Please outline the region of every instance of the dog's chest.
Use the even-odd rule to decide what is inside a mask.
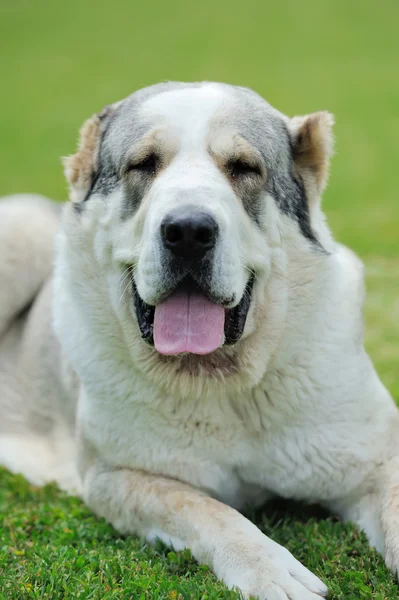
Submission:
[[[122,405],[107,409],[108,403],[85,406],[81,413],[86,434],[109,462],[177,478],[207,491],[221,500],[239,508],[246,504],[259,504],[271,494],[312,501],[319,501],[331,498],[339,487],[342,493],[348,475],[353,485],[353,465],[358,465],[361,448],[345,441],[345,432],[341,429],[336,435],[332,424],[316,424],[314,415],[299,415],[287,408],[287,403],[280,405],[260,391],[257,396],[251,395],[238,401],[214,398],[204,402],[178,402],[165,398],[147,402],[127,401]]]
[[[244,484],[239,474],[240,467],[253,461],[253,447],[240,420],[231,407],[223,408],[216,400],[205,403],[178,403],[164,398],[162,402],[131,403],[110,412],[102,410],[103,404],[94,406],[90,403],[80,411],[81,421],[85,434],[109,462],[176,478],[203,489],[231,505],[239,507],[248,502],[254,502],[259,495],[264,496],[264,490],[256,482]]]

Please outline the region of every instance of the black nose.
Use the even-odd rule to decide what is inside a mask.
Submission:
[[[214,247],[216,241],[218,230],[217,224],[213,217],[208,213],[194,209],[186,211],[180,209],[167,215],[164,219],[161,225],[161,233],[164,245],[168,249],[175,255],[182,258],[192,260],[201,258],[210,250]]]

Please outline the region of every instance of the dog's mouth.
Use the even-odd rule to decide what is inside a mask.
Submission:
[[[132,275],[133,290],[136,314],[142,338],[155,347],[160,354],[167,355],[175,355],[186,353],[205,355],[213,352],[224,344],[234,344],[240,339],[243,333],[248,312],[250,307],[254,280],[253,275],[249,280],[239,304],[232,308],[226,308],[221,304],[214,303],[200,286],[192,279],[188,277],[183,280],[166,300],[156,306],[152,306],[144,302],[138,292]]]

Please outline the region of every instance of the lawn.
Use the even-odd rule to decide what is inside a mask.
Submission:
[[[390,0],[377,4],[373,0],[297,1],[273,2],[225,0],[191,3],[187,0],[154,0],[150,4],[129,0],[100,3],[93,0],[35,0],[2,0],[0,4],[0,55],[2,92],[0,96],[0,193],[40,192],[61,200],[67,197],[59,157],[73,151],[80,123],[93,112],[145,85],[165,79],[200,80],[221,80],[253,87],[280,109],[291,116],[326,108],[336,115],[337,150],[324,203],[329,222],[337,238],[352,247],[366,262],[368,296],[366,304],[366,345],[385,384],[399,402],[399,204],[397,190],[399,179],[399,111],[398,42],[399,2]],[[79,501],[59,493],[55,488],[35,489],[19,478],[0,470],[0,599],[63,598],[203,599],[234,598],[209,572],[192,561],[188,552],[174,553],[159,545],[155,550],[135,538],[123,539],[108,525],[94,517]],[[285,546],[329,584],[333,600],[381,600],[398,599],[399,589],[378,555],[368,548],[365,538],[355,527],[303,507],[274,505],[252,516],[266,533]]]

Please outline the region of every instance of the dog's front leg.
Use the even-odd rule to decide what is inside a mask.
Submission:
[[[113,524],[122,533],[135,533],[153,542],[157,537],[177,550],[188,547],[198,561],[209,565],[218,577],[224,581],[229,588],[238,588],[245,598],[252,596],[262,599],[273,600],[319,600],[328,593],[325,585],[293,557],[287,550],[268,538],[252,523],[232,508],[181,482],[141,471],[122,468],[111,469],[97,465],[89,468],[84,478],[84,500],[97,513]]]
[[[399,447],[396,454],[378,463],[362,486],[362,491],[354,493],[339,502],[331,503],[330,508],[345,520],[355,522],[366,534],[371,545],[375,547],[384,557],[388,568],[399,578]]]

